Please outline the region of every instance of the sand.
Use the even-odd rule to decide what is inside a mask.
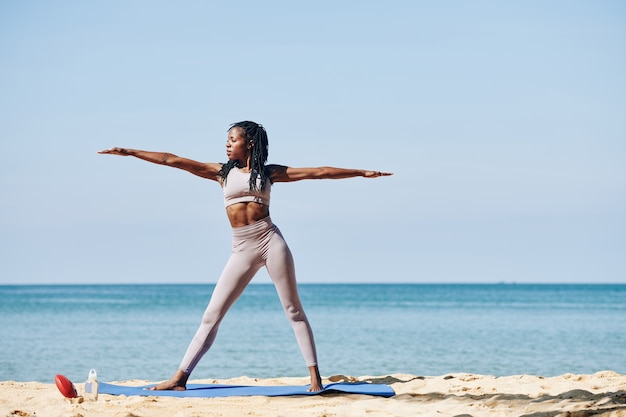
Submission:
[[[292,417],[311,416],[320,417],[343,416],[421,416],[454,417],[507,416],[548,417],[626,417],[626,376],[610,371],[604,371],[590,375],[569,374],[553,377],[522,375],[499,377],[463,373],[438,376],[420,376],[401,374],[374,377],[370,376],[353,377],[333,376],[332,380],[356,380],[390,384],[396,392],[395,397],[387,398],[348,394],[327,394],[309,397],[257,397],[199,398],[135,397],[100,395],[97,402],[63,398],[53,383],[47,384],[35,382],[0,382],[0,416],[58,417],[137,417],[252,416],[269,417],[281,416]],[[190,382],[252,385],[306,385],[307,378],[257,379],[242,377],[228,380],[198,380]],[[124,385],[144,385],[149,381],[119,381]],[[84,385],[76,382],[77,391],[81,394]]]

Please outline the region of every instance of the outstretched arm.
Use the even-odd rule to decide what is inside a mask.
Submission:
[[[272,182],[290,182],[308,179],[340,179],[358,177],[373,178],[383,176],[390,176],[392,173],[377,171],[339,168],[333,167],[299,168],[278,165],[268,165]]]
[[[198,176],[212,180],[219,181],[219,172],[221,168],[221,164],[217,163],[205,163],[185,158],[180,157],[170,153],[145,151],[132,149],[116,147],[100,151],[97,153],[125,156],[132,156],[153,163],[182,169]]]

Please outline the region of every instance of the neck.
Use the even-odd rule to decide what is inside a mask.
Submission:
[[[237,168],[246,172],[250,172],[251,170],[251,161],[249,156],[245,161],[241,160],[238,160],[236,163]]]

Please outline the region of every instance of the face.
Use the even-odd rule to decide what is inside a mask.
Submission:
[[[249,144],[246,142],[243,129],[238,127],[234,127],[228,131],[228,136],[226,146],[226,153],[229,160],[238,160],[244,162],[246,161],[250,154]]]

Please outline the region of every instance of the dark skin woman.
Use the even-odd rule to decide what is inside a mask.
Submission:
[[[154,152],[115,147],[98,153],[134,157],[153,163],[182,169],[200,177],[215,181],[223,188],[227,216],[233,231],[233,252],[216,285],[199,327],[187,350],[179,368],[170,379],[151,388],[158,390],[184,390],[190,375],[200,359],[211,347],[222,319],[261,266],[266,268],[276,288],[285,313],[293,329],[299,346],[309,370],[311,381],[309,391],[316,392],[323,389],[312,332],[299,298],[292,256],[279,230],[271,220],[269,210],[271,184],[312,179],[340,179],[356,177],[372,178],[393,175],[387,172],[329,167],[300,168],[271,164],[266,166],[268,142],[266,130],[256,122],[244,121],[232,125],[228,131],[226,146],[227,163],[200,162],[163,152]]]

